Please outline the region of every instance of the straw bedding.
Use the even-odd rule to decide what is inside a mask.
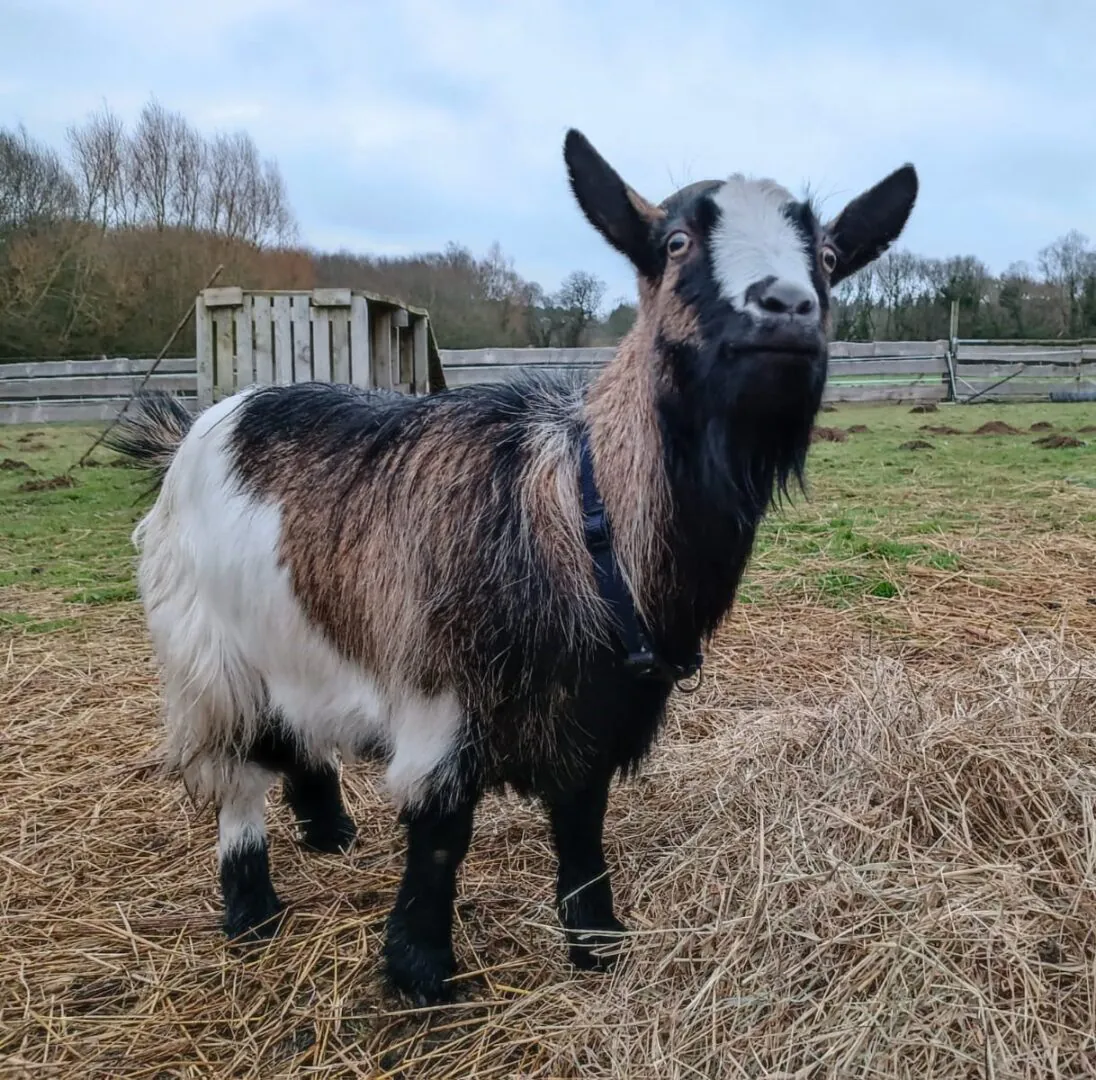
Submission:
[[[893,622],[794,600],[779,607],[743,606],[713,651],[701,689],[676,699],[670,730],[641,782],[614,791],[608,827],[619,912],[634,931],[625,959],[609,978],[569,970],[551,906],[553,865],[541,815],[515,800],[486,800],[462,878],[455,939],[464,985],[456,1006],[416,1011],[381,990],[377,965],[383,922],[401,871],[402,839],[371,767],[347,769],[348,801],[362,837],[350,858],[307,855],[295,845],[283,808],[271,810],[273,872],[292,913],[282,938],[250,962],[227,951],[220,935],[211,818],[155,774],[158,694],[137,605],[94,609],[72,630],[9,636],[0,665],[0,1069],[5,1076],[812,1077],[1037,1077],[1096,1075],[1096,658],[1091,649],[1096,589],[1051,601],[1023,587],[1007,595],[939,573],[922,583]],[[48,618],[72,612],[45,592],[19,598]]]

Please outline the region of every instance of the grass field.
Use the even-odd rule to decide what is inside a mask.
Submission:
[[[271,811],[274,880],[293,911],[281,938],[249,964],[225,950],[220,934],[212,817],[154,772],[159,697],[133,584],[129,535],[141,508],[144,477],[97,450],[93,464],[58,482],[98,432],[92,428],[0,429],[0,1076],[830,1077],[1096,1076],[1096,403],[958,407],[913,415],[907,406],[849,406],[824,414],[808,468],[809,493],[767,519],[735,613],[711,650],[700,690],[676,697],[667,734],[641,782],[614,790],[608,830],[619,912],[636,934],[612,977],[585,976],[567,967],[552,908],[553,861],[537,809],[503,798],[485,801],[462,879],[455,943],[465,984],[459,1005],[418,1011],[383,993],[376,977],[383,922],[402,867],[402,839],[372,766],[347,768],[347,799],[362,836],[349,858],[302,853],[280,807]],[[1008,426],[1009,434],[973,434],[986,423]],[[1082,445],[1039,446],[1048,436]]]

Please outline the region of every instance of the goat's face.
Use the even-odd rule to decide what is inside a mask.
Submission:
[[[565,140],[565,159],[574,193],[586,217],[613,246],[631,260],[639,277],[640,318],[653,335],[677,382],[712,382],[763,403],[767,395],[799,385],[819,394],[825,376],[831,287],[880,256],[903,230],[917,196],[918,182],[915,170],[907,164],[852,201],[831,222],[819,222],[810,203],[796,200],[786,189],[769,180],[748,180],[742,177],[693,183],[654,206],[628,186],[579,132],[571,130]]]

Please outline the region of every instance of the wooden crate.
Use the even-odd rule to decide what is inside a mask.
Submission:
[[[249,291],[236,287],[204,289],[196,306],[197,404],[203,408],[252,384],[286,384],[316,381],[348,384],[366,388],[383,386],[418,396],[444,387],[444,377],[427,312],[384,296],[348,289],[317,289],[310,291]]]

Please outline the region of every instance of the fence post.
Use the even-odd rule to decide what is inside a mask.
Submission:
[[[945,352],[949,384],[948,400],[952,402],[958,401],[955,365],[957,360],[958,338],[958,326],[959,308],[958,301],[953,300],[951,303],[949,323],[949,337]]]
[[[195,313],[196,342],[197,394],[197,406],[200,411],[212,405],[213,401],[212,327],[203,296],[199,294],[196,302]]]

